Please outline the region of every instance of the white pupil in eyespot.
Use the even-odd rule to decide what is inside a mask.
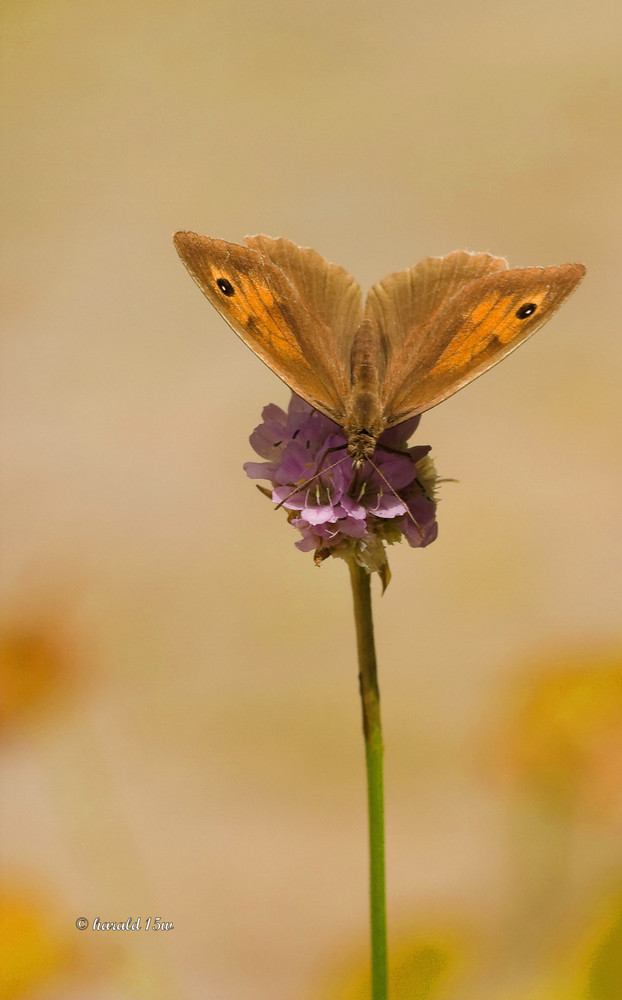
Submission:
[[[532,315],[536,311],[537,307],[537,303],[526,303],[519,308],[516,312],[516,318],[521,319],[525,319]]]

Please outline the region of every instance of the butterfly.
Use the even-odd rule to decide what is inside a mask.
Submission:
[[[499,362],[547,322],[584,277],[585,267],[579,264],[511,269],[504,258],[458,250],[442,257],[428,257],[411,268],[391,274],[372,287],[364,303],[360,286],[346,270],[329,262],[313,249],[299,247],[287,239],[259,235],[245,238],[245,246],[181,230],[174,237],[176,249],[189,272],[207,298],[251,350],[296,393],[343,428],[355,469],[372,457],[382,431],[436,406]]]

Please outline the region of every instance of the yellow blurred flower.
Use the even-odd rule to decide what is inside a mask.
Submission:
[[[622,892],[618,891],[605,899],[587,921],[586,928],[573,943],[569,942],[563,961],[546,982],[525,993],[515,995],[510,1000],[619,1000],[622,990]]]
[[[622,993],[622,892],[618,891],[604,900],[587,932],[579,949],[574,977],[578,983],[577,1000],[619,1000]]]
[[[61,937],[54,932],[50,909],[30,891],[14,886],[5,886],[0,895],[0,995],[5,1000],[14,1000],[29,995],[34,988],[47,983],[71,964],[71,948],[69,938]]]
[[[583,807],[596,817],[622,821],[622,651],[585,651],[562,653],[538,663],[527,679],[521,681],[522,689],[518,695],[520,706],[516,719],[505,739],[513,772],[553,802],[566,806],[571,804]]]
[[[58,627],[45,618],[34,617],[19,621],[4,628],[0,636],[0,724],[3,730],[9,725],[20,721],[39,708],[50,704],[58,694],[66,690],[74,672],[74,655],[66,638]]]
[[[466,948],[457,935],[449,931],[426,934],[422,931],[392,935],[389,959],[389,989],[391,1000],[434,1000],[445,996],[463,970]],[[369,961],[367,941],[348,967],[340,969],[333,977],[330,986],[320,993],[322,1000],[368,1000],[370,993]]]

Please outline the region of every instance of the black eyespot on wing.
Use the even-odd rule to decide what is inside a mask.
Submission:
[[[531,316],[536,311],[537,307],[537,303],[525,303],[516,311],[515,315],[517,319],[522,320],[527,318]]]
[[[229,280],[225,278],[218,278],[216,283],[221,292],[225,295],[229,297],[233,296],[235,294],[235,290],[233,286]]]

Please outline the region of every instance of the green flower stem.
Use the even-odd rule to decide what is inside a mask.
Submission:
[[[368,807],[370,876],[371,964],[372,972],[372,1000],[387,1000],[387,982],[388,974],[385,877],[383,764],[383,747],[376,659],[371,605],[370,574],[353,560],[349,560],[354,606],[359,666],[359,683],[361,696],[366,756]]]

